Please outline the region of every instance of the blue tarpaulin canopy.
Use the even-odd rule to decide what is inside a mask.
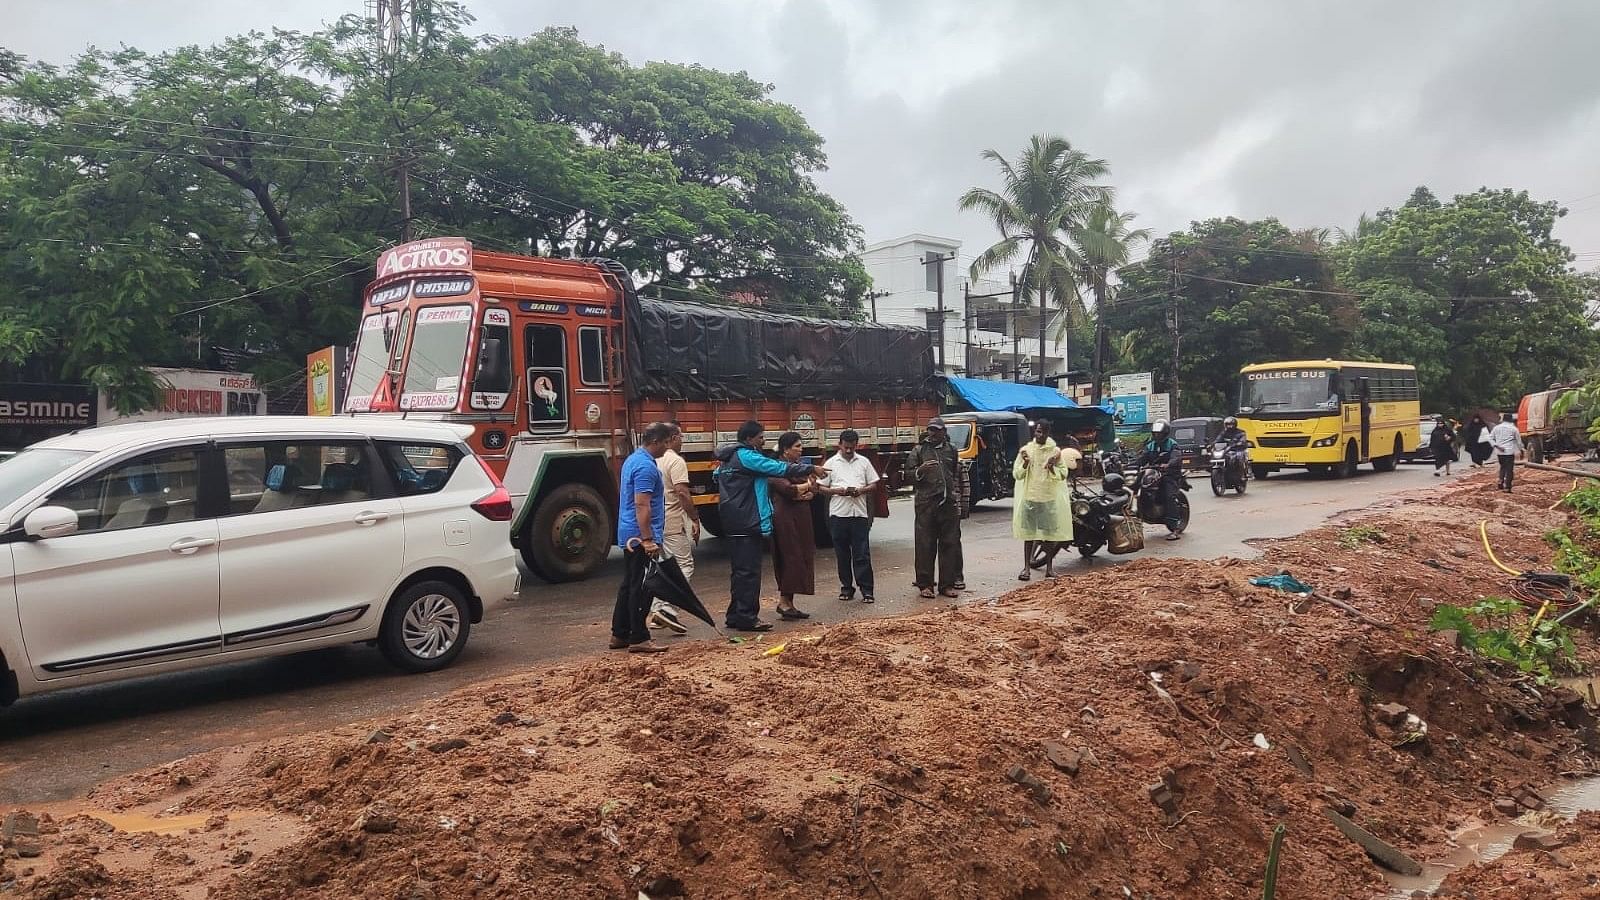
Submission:
[[[1098,406],[1081,406],[1050,387],[957,377],[945,377],[952,395],[950,399],[980,412],[1019,412],[1035,419],[1049,419],[1057,427],[1073,431],[1092,426],[1098,434],[1101,447],[1114,447],[1116,439],[1113,423],[1114,408],[1109,402]]]
[[[974,411],[1020,411],[1032,409],[1068,409],[1077,408],[1077,404],[1054,389],[1046,386],[956,377],[946,377],[950,386]]]

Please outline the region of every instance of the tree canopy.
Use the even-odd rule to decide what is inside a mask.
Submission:
[[[0,52],[0,274],[10,290],[0,313],[0,365],[9,377],[88,380],[110,390],[125,407],[149,403],[154,388],[142,366],[238,363],[269,383],[297,376],[308,350],[349,339],[375,255],[403,231],[395,169],[404,163],[412,181],[412,228],[417,236],[460,234],[487,248],[579,257],[608,256],[628,265],[642,289],[691,300],[747,291],[779,310],[856,316],[870,280],[856,257],[860,232],[839,203],[819,189],[812,176],[826,165],[821,140],[798,111],[771,98],[772,87],[740,74],[666,63],[637,66],[560,28],[519,39],[468,36],[469,16],[457,4],[429,4],[399,54],[386,54],[371,23],[353,16],[315,33],[277,31],[160,53],[88,50],[68,67],[37,64]]]

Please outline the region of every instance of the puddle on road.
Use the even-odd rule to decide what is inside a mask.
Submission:
[[[1475,863],[1489,863],[1509,853],[1516,836],[1535,827],[1515,822],[1485,824],[1474,820],[1451,837],[1457,849],[1443,857],[1430,860],[1423,864],[1423,873],[1418,876],[1402,876],[1388,872],[1382,872],[1393,886],[1388,900],[1404,900],[1417,891],[1432,894],[1451,873]],[[1544,793],[1548,812],[1558,817],[1571,819],[1581,812],[1600,810],[1600,775],[1567,782]]]

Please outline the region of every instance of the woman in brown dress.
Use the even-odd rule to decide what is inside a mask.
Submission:
[[[809,480],[795,482],[780,478],[773,478],[768,481],[773,509],[772,530],[774,565],[780,596],[777,612],[785,620],[808,619],[810,615],[794,607],[795,594],[810,595],[814,593],[815,544],[811,505],[816,490]],[[778,441],[779,458],[786,462],[798,463],[802,456],[801,435],[791,431],[781,435]]]

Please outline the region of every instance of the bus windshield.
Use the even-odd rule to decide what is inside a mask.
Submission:
[[[1323,414],[1338,411],[1340,401],[1335,389],[1335,371],[1325,369],[1307,370],[1297,369],[1249,372],[1241,375],[1239,411],[1245,415],[1294,413],[1309,414]]]
[[[419,310],[416,315],[411,346],[401,391],[401,408],[411,410],[450,410],[455,408],[459,397],[472,317],[472,307],[465,305],[427,307]]]
[[[397,317],[394,312],[377,312],[369,315],[363,320],[351,369],[346,410],[354,412],[364,411],[370,408],[372,396],[377,389],[391,358],[393,326]]]

